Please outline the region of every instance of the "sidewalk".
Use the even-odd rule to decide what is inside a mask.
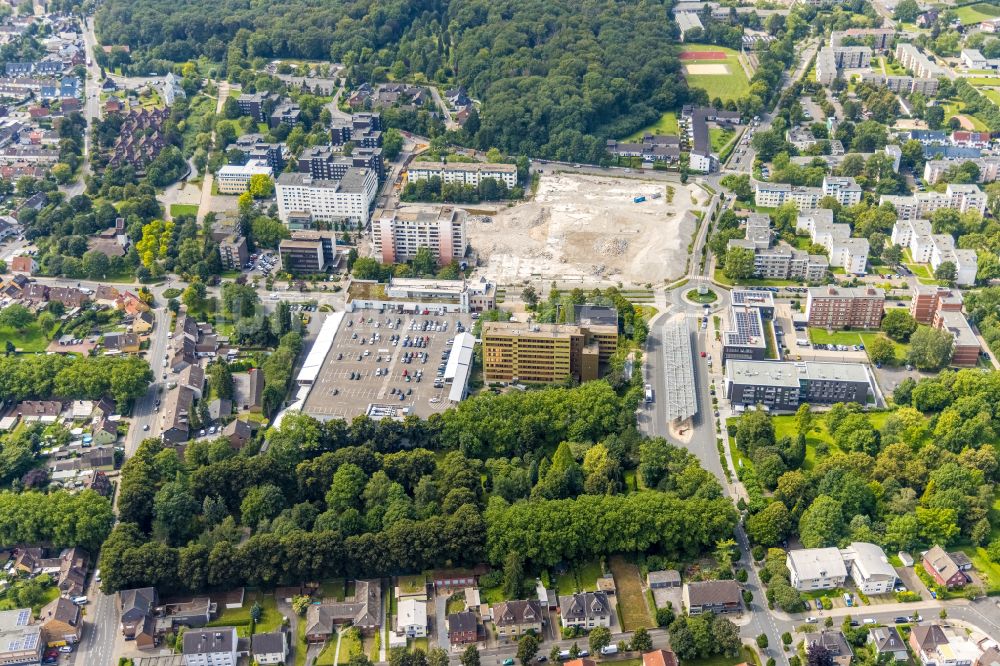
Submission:
[[[892,613],[898,615],[912,615],[914,611],[933,610],[937,611],[946,606],[967,606],[970,602],[965,599],[956,599],[945,602],[937,600],[924,601],[908,603],[896,603],[865,605],[854,607],[840,607],[829,610],[817,611],[815,616],[821,620],[827,617],[843,617],[847,616],[860,617],[872,614]],[[774,608],[771,613],[775,617],[785,621],[804,623],[808,613],[789,614]]]

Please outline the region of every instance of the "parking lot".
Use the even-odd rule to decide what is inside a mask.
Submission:
[[[373,406],[373,418],[400,417],[410,414],[426,417],[449,407],[448,394],[450,387],[437,377],[443,372],[451,346],[450,342],[461,329],[468,330],[473,322],[470,315],[443,314],[379,313],[372,311],[360,311],[346,315],[302,411],[322,420],[337,418],[349,419],[369,412],[369,406]]]

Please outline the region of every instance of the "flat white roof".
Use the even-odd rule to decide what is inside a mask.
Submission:
[[[445,381],[451,381],[449,392],[449,401],[456,403],[460,402],[464,397],[465,391],[472,368],[475,339],[470,333],[465,332],[456,336],[445,370]]]
[[[243,166],[230,165],[226,165],[220,168],[217,173],[218,177],[229,176],[240,176],[261,174],[270,176],[273,174],[273,170],[270,166],[251,163]]]
[[[830,547],[828,548],[819,548],[790,550],[787,555],[789,568],[794,570],[799,580],[807,580],[823,578],[847,577],[847,570],[841,552],[838,548]]]
[[[310,384],[316,380],[323,363],[332,346],[336,334],[344,317],[345,312],[335,312],[328,315],[321,328],[312,347],[309,352],[297,377],[296,382]]]

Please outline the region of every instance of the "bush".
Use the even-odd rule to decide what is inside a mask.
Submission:
[[[738,569],[736,573],[736,581],[743,583],[747,582],[748,578],[748,572],[744,569]]]
[[[667,627],[675,620],[675,614],[671,608],[663,607],[656,609],[655,619],[658,627]]]
[[[824,596],[821,600],[824,610],[831,610],[832,608],[832,602],[829,598]]]
[[[996,563],[1000,562],[1000,537],[990,542],[986,549],[987,555],[990,561]]]
[[[743,590],[742,595],[744,603],[748,605],[752,602],[753,596],[751,590]]]
[[[755,561],[761,561],[765,558],[766,554],[766,549],[761,545],[755,545],[752,550],[752,556]]]
[[[895,593],[896,601],[902,603],[919,601],[921,598],[919,593],[911,591],[903,591]]]

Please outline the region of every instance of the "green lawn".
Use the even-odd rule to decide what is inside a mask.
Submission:
[[[961,550],[967,554],[972,561],[976,571],[983,579],[987,594],[996,594],[1000,593],[1000,565],[991,561],[987,555],[985,548],[970,546],[962,546]]]
[[[662,114],[656,122],[635,132],[627,137],[620,139],[624,142],[634,141],[642,138],[643,134],[664,135],[677,135],[680,133],[676,112],[670,111]]]
[[[755,652],[748,647],[744,646],[742,653],[739,657],[728,657],[720,655],[704,659],[690,660],[684,660],[680,662],[682,666],[734,666],[741,663],[755,664],[759,664]]]
[[[722,129],[723,128],[712,127],[709,130],[712,152],[720,153],[725,146],[730,143],[735,135],[735,131]]]
[[[341,644],[337,662],[343,664],[349,662],[352,655],[362,654],[362,645],[356,631],[351,629],[344,629],[341,638]]]
[[[504,601],[504,595],[502,586],[498,586],[494,587],[484,587],[480,588],[480,598],[482,603],[486,603],[492,605]]]
[[[684,52],[697,51],[725,51],[728,57],[724,60],[685,60],[681,63],[685,66],[685,77],[690,87],[700,88],[706,91],[710,99],[720,98],[724,101],[744,97],[749,90],[749,82],[745,73],[738,60],[737,51],[720,46],[691,44],[684,46]],[[729,71],[725,74],[689,74],[686,66],[692,64],[724,64]]]
[[[597,591],[596,580],[602,576],[602,570],[600,562],[596,560],[592,560],[578,565],[576,568],[578,583],[582,591]]]
[[[465,610],[465,601],[463,595],[459,594],[448,599],[446,612],[449,614],[461,612]]]
[[[897,342],[889,338],[892,343],[895,351],[895,358],[894,365],[902,365],[906,360],[909,350],[909,345]],[[860,338],[867,349],[875,338],[880,334],[876,332],[864,332],[859,334]]]
[[[800,286],[802,283],[798,281],[790,280],[760,279],[753,279],[739,280],[739,284],[743,286],[773,286],[777,287],[790,286]],[[714,281],[725,286],[734,286],[736,283],[726,276],[722,268],[716,268],[713,274]]]
[[[174,218],[185,215],[193,216],[197,216],[199,206],[194,204],[171,204],[170,209],[171,216]]]
[[[688,291],[685,295],[686,298],[694,302],[702,304],[714,303],[718,298],[718,296],[714,291],[710,290],[704,294],[700,294],[696,288]]]
[[[816,344],[856,345],[860,343],[860,336],[858,331],[833,331],[832,333],[820,328],[811,327],[808,329],[810,342]]]
[[[242,608],[233,609],[220,608],[219,615],[207,626],[236,626],[239,636],[245,637],[250,635],[251,611],[255,601],[260,604],[262,610],[261,619],[256,625],[255,633],[266,633],[278,629],[282,621],[282,615],[277,609],[276,600],[273,595],[260,592],[247,591]]]
[[[60,593],[57,585],[53,584],[43,590],[43,594],[40,602],[32,606],[33,612],[37,615],[42,607],[43,607],[58,597]],[[13,599],[3,597],[0,601],[0,611],[5,610],[13,610],[19,608]]]
[[[996,86],[1000,85],[1000,78],[992,77],[965,77],[964,80],[974,86]]]
[[[1000,7],[984,2],[974,4],[956,8],[953,10],[958,19],[964,25],[977,24],[1000,15]]]
[[[425,591],[426,581],[425,577],[421,575],[413,575],[409,576],[398,576],[397,583],[401,593],[406,594],[415,594]]]
[[[1000,106],[1000,91],[992,89],[979,89],[980,94],[981,93],[996,105]],[[996,82],[1000,85],[1000,79]]]
[[[569,595],[577,593],[575,572],[571,569],[564,573],[557,575],[555,581],[556,590],[559,595]]]
[[[43,351],[47,348],[49,341],[44,335],[37,323],[32,323],[22,333],[8,327],[0,327],[0,348],[5,347],[7,341],[12,342],[17,350],[23,352],[38,352]]]
[[[298,622],[296,627],[295,644],[294,652],[295,654],[295,666],[306,666],[307,646],[305,639],[305,627],[306,623],[303,619]]]
[[[415,638],[411,640],[409,646],[411,650],[419,649],[426,653],[428,650],[428,639],[425,637],[421,638]]]

